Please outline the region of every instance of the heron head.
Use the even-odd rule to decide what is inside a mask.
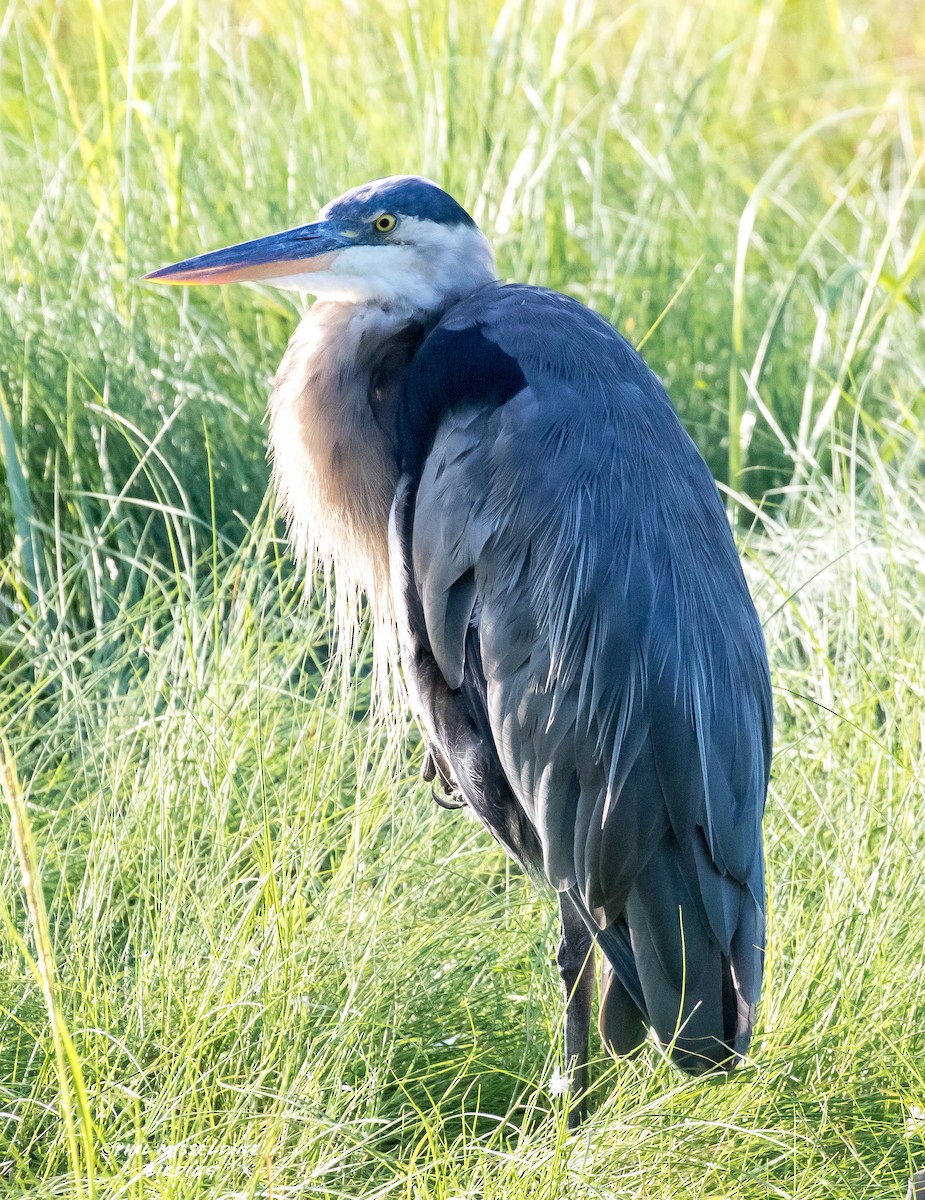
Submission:
[[[496,277],[492,249],[468,213],[448,194],[431,181],[415,176],[392,176],[357,187],[327,205],[313,223],[194,257],[147,274],[144,279],[169,284],[211,284],[258,281],[331,299],[423,310],[439,309]]]

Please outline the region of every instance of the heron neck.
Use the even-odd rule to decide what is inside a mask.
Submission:
[[[270,446],[278,499],[287,519],[294,550],[301,560],[334,568],[340,592],[354,598],[363,590],[378,608],[388,604],[388,518],[397,483],[398,469],[395,445],[395,421],[405,371],[426,330],[440,316],[365,304],[317,302],[296,329],[276,376],[270,402]]]

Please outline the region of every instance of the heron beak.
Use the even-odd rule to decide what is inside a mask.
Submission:
[[[145,275],[143,280],[173,285],[220,284],[249,281],[283,281],[288,276],[327,270],[339,252],[353,243],[332,222],[323,220],[204,254],[162,268]]]

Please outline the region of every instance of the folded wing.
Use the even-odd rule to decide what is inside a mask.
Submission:
[[[603,1024],[615,1048],[626,1049],[649,1024],[689,1070],[730,1063],[747,1047],[763,972],[764,894],[761,822],[770,762],[772,701],[762,635],[716,486],[657,379],[610,325],[568,298],[530,287],[492,285],[454,308],[424,343],[412,367],[404,418],[407,525],[395,545],[419,616],[417,638],[450,700],[470,714],[473,731],[530,831],[549,883],[574,895],[596,928],[615,975]],[[442,747],[451,765],[467,755],[457,746]]]

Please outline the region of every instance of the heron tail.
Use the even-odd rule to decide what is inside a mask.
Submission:
[[[736,884],[736,919],[728,945],[722,948],[681,876],[682,871],[675,855],[656,853],[631,890],[623,915],[602,930],[595,925],[575,888],[573,898],[607,959],[601,989],[599,1028],[604,1044],[617,1057],[635,1051],[652,1028],[676,1066],[691,1074],[731,1070],[741,1059],[749,1045],[762,975],[764,926],[760,862],[752,888]]]

